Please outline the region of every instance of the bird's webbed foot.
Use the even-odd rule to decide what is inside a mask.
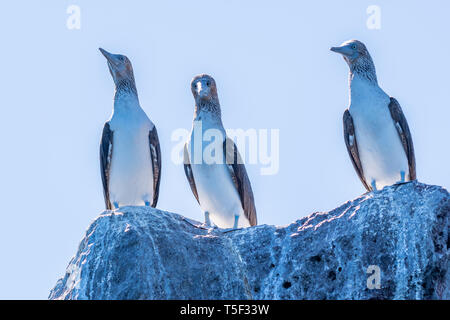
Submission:
[[[239,215],[235,215],[234,224],[232,228],[221,229],[222,232],[225,233],[237,230],[238,228],[239,217],[240,217]]]

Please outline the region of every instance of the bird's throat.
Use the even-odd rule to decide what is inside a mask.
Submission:
[[[215,101],[209,100],[207,101],[200,101],[196,103],[195,107],[194,116],[194,120],[199,120],[200,117],[201,119],[202,114],[206,115],[209,117],[214,118],[221,119],[221,113],[220,104]]]
[[[115,100],[121,97],[122,96],[131,95],[135,95],[137,98],[137,92],[136,85],[134,79],[125,78],[120,80],[116,83],[115,92]]]
[[[116,90],[114,98],[114,112],[125,112],[136,109],[140,108],[137,92],[135,87],[127,87],[124,86],[120,87],[116,87]]]
[[[375,67],[373,62],[370,57],[361,57],[356,61],[352,62],[350,66],[349,81],[351,86],[353,80],[356,79],[366,80],[367,82],[372,83],[377,85],[377,77]]]

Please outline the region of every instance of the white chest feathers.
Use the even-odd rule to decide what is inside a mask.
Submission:
[[[219,147],[214,149],[217,154],[214,155],[214,159],[222,159],[221,163],[207,161],[195,153],[202,152],[203,156],[208,157],[211,144],[215,141],[203,141],[201,148],[196,145],[199,141],[200,132],[196,131],[201,129],[203,135],[210,129],[215,129],[222,132],[224,140],[226,138],[225,131],[221,125],[212,121],[206,117],[202,117],[202,127],[196,127],[192,130],[190,139],[187,144],[192,171],[195,182],[201,208],[204,212],[208,212],[211,221],[219,227],[224,228],[230,228],[234,226],[235,216],[240,216],[239,220],[238,227],[247,227],[251,226],[244,214],[240,198],[231,176],[228,166],[225,162],[223,148]],[[222,141],[218,141],[217,146],[222,146]],[[194,161],[199,159],[203,161]]]
[[[369,84],[365,81],[354,79],[352,83],[351,92],[351,102],[349,110],[354,122],[355,132],[359,154],[365,178],[368,184],[375,184],[377,189],[408,179],[409,171],[407,158],[393,120],[392,120],[389,109],[390,99],[378,85]]]
[[[149,131],[153,128],[153,124],[140,107],[135,109],[115,112],[110,121],[110,127],[113,132],[113,140],[109,186],[111,204],[120,206],[131,205],[147,205],[152,203],[153,197],[153,173],[149,141]]]

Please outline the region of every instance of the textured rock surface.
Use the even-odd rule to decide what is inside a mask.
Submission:
[[[64,277],[59,280],[50,294],[49,299],[372,299],[450,299],[450,277],[448,273],[450,200],[448,192],[442,188],[413,182],[404,185],[389,187],[381,191],[366,194],[330,212],[315,213],[288,226],[282,227],[263,225],[224,233],[216,229],[207,230],[193,226],[190,221],[180,215],[142,207],[125,207],[114,213],[107,211],[98,217],[89,227],[76,255],[70,262]],[[381,270],[380,289],[367,289],[367,267],[376,264]]]

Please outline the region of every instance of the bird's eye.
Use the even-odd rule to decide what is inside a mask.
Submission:
[[[350,47],[354,50],[356,50],[356,45],[354,44]]]
[[[209,87],[211,83],[209,82],[211,81],[207,81],[207,83],[206,83],[208,87]]]

